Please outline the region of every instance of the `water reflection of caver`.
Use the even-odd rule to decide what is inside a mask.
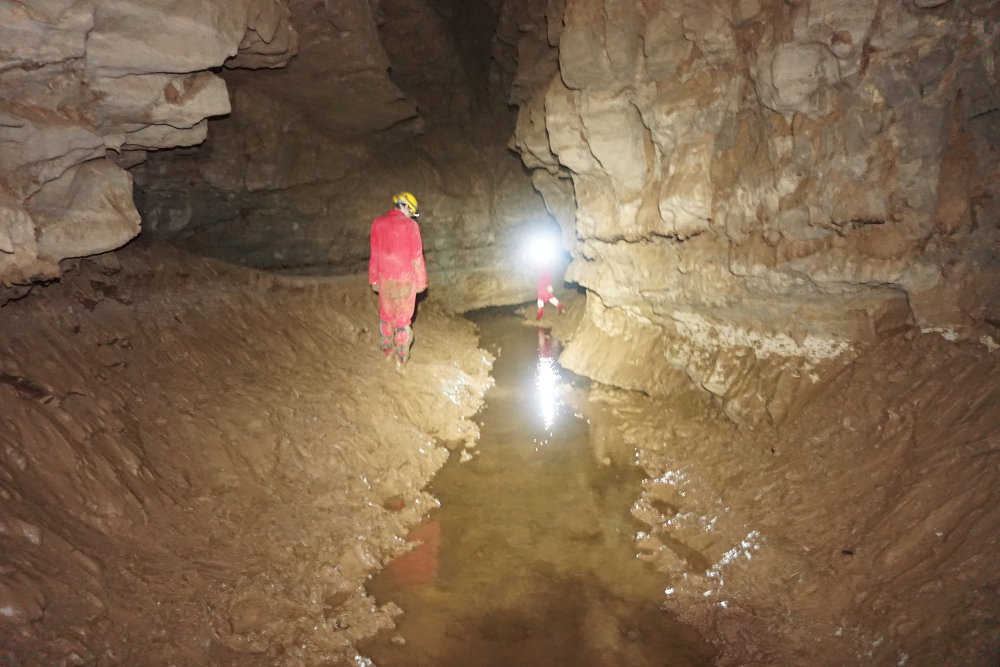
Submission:
[[[543,327],[537,327],[538,345],[538,358],[543,359],[552,358],[552,337],[548,330]]]
[[[641,469],[619,468],[615,454],[611,465],[595,466],[587,442],[589,422],[615,424],[602,420],[604,401],[589,401],[590,384],[555,365],[562,349],[559,338],[536,325],[534,341],[522,318],[490,311],[471,317],[481,328],[481,346],[497,351],[494,372],[498,391],[491,391],[481,417],[477,456],[466,464],[445,466],[434,480],[434,494],[442,503],[432,516],[441,523],[440,554],[434,550],[435,539],[414,531],[410,538],[426,542],[392,575],[377,576],[368,591],[379,601],[395,600],[405,613],[397,620],[397,633],[385,633],[366,652],[377,665],[637,665],[709,665],[690,651],[690,644],[665,622],[662,605],[663,578],[635,557],[631,505],[640,491]],[[555,409],[555,425],[542,433],[539,400]],[[604,435],[609,449],[615,446],[610,428]]]
[[[439,552],[441,540],[441,523],[435,519],[426,519],[411,530],[407,536],[407,542],[418,543],[415,548],[392,561],[386,570],[393,583],[398,586],[424,586],[432,583],[437,579],[439,568]]]
[[[545,328],[537,327],[538,341],[538,358],[535,377],[535,381],[541,415],[545,429],[550,429],[555,420],[556,404],[556,388],[558,377],[558,372],[553,354],[553,340],[551,335]]]

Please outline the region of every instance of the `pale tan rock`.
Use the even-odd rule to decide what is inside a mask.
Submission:
[[[523,105],[524,112],[518,114],[517,121],[517,128],[511,142],[511,147],[519,152],[528,168],[541,168],[553,171],[557,170],[558,163],[549,146],[549,137],[546,130],[545,103],[545,92],[541,91],[534,96],[531,102]]]
[[[576,173],[586,173],[597,168],[596,160],[585,144],[581,140],[585,130],[579,115],[579,93],[568,89],[558,78],[554,78],[546,94],[545,102],[546,116],[546,126],[551,152],[558,157],[560,163]]]
[[[24,209],[12,199],[3,196],[0,200],[0,210],[4,211],[0,219],[0,252],[8,255],[17,253],[19,249],[27,249],[32,252],[34,251],[34,237],[32,233],[32,222],[30,217]]]
[[[614,184],[608,180],[594,174],[583,173],[573,175],[575,196],[578,204],[576,224],[578,230],[584,237],[602,241],[612,240],[621,234],[622,227],[630,226],[624,218],[623,213],[615,196]]]
[[[0,183],[15,196],[14,207],[32,198],[27,210],[44,210],[45,223],[32,233],[47,238],[42,259],[24,244],[3,259],[0,280],[22,280],[27,275],[52,275],[61,248],[73,256],[87,255],[85,224],[94,224],[93,253],[123,244],[122,229],[139,230],[128,186],[110,171],[99,175],[92,164],[78,170],[74,167],[102,157],[108,148],[128,154],[113,158],[122,166],[133,167],[147,157],[143,150],[200,145],[207,136],[207,119],[231,112],[225,81],[208,71],[243,51],[247,58],[229,61],[229,66],[274,67],[284,65],[297,50],[297,35],[284,0],[246,0],[225,4],[193,0],[138,3],[118,0],[104,2],[38,1],[0,4],[0,42],[13,48],[0,50],[0,141],[8,148],[0,153]],[[17,215],[7,225],[21,229],[26,219]],[[89,184],[97,189],[90,196],[80,190]],[[111,197],[107,205],[95,201],[106,194]],[[54,198],[60,194],[68,198],[60,203]]]
[[[569,4],[564,18],[564,28],[560,39],[559,58],[561,78],[570,89],[597,87],[617,87],[619,83],[616,79],[608,54],[602,44],[605,30],[603,0],[583,0]]]
[[[771,110],[781,113],[818,113],[826,111],[820,96],[824,89],[837,83],[842,78],[837,60],[826,47],[820,44],[780,44],[773,52],[762,54],[759,58],[756,71],[757,91],[762,103]]]
[[[69,166],[103,155],[105,142],[95,128],[54,110],[32,107],[0,110],[0,139],[8,148],[0,153],[0,178],[21,197],[25,197],[36,191],[46,182],[61,175]]]
[[[650,170],[648,162],[646,138],[647,132],[638,111],[630,101],[618,96],[598,96],[586,94],[581,97],[580,116],[584,129],[586,143],[604,173],[620,186],[622,195],[627,197],[644,186]]]
[[[677,12],[664,5],[659,7],[646,23],[643,34],[643,39],[645,62],[645,73],[648,78],[654,81],[674,76],[680,67],[689,57],[693,48],[692,42],[685,38],[683,25]]]
[[[232,110],[225,82],[219,77],[209,72],[199,72],[188,75],[152,74],[127,75],[118,77],[96,77],[91,80],[90,87],[100,98],[97,109],[103,121],[103,131],[112,133],[119,129],[133,131],[144,125],[169,125],[178,129],[190,128],[209,117],[227,114]]]
[[[195,146],[204,142],[208,133],[208,125],[207,120],[202,120],[191,127],[179,128],[169,124],[151,124],[134,131],[125,133],[121,147],[127,150],[135,150]]]
[[[642,35],[645,18],[645,9],[641,4],[624,0],[605,0],[603,23],[604,40],[601,44],[605,50],[611,66],[612,75],[619,84],[633,83],[641,70],[643,55]],[[599,24],[593,28],[601,29]]]
[[[682,24],[684,38],[696,46],[708,65],[715,66],[725,65],[732,62],[737,56],[736,43],[729,17],[731,7],[717,3],[689,2],[678,18]]]
[[[230,57],[236,54],[245,34],[247,19],[247,0],[225,5],[200,0],[154,0],[137,4],[128,0],[105,0],[97,6],[93,26],[87,41],[87,69],[93,75],[115,76],[154,72],[189,73],[221,65]]]
[[[666,170],[667,175],[661,183],[658,204],[658,209],[664,224],[665,232],[684,239],[707,230],[711,220],[714,189],[709,171],[711,162],[710,155],[714,148],[714,136],[705,132],[700,136],[686,136],[675,148]]]
[[[27,201],[26,207],[36,224],[39,257],[57,259],[101,253],[120,247],[138,233],[140,220],[132,202],[132,179],[128,173],[106,160],[94,160],[73,167],[60,177],[48,183]]]
[[[759,0],[737,0],[736,7],[738,20],[741,22],[747,21],[758,16],[762,10]]]
[[[72,0],[30,0],[25,2],[5,2],[0,5],[0,71],[19,66],[34,66],[80,58],[85,54],[87,33],[92,28],[94,7],[91,2]]]
[[[254,69],[284,67],[292,56],[298,55],[299,39],[298,32],[292,24],[290,10],[280,0],[258,0],[250,5],[246,32],[240,44],[238,54],[225,62],[226,68],[241,68]]]
[[[574,216],[576,208],[572,181],[568,177],[553,175],[540,170],[535,170],[532,174],[532,183],[536,190],[542,195],[546,209],[554,217],[562,228],[563,247],[572,247],[572,241],[575,237],[574,222]]]
[[[57,274],[58,270],[54,262],[39,259],[35,234],[34,222],[28,213],[14,196],[0,194],[0,285],[26,285],[37,279],[47,279]],[[0,303],[4,302],[9,295],[0,294]]]
[[[860,72],[862,53],[864,45],[872,35],[878,7],[862,0],[820,0],[809,4],[808,11],[799,13],[793,25],[794,41],[800,44],[817,43],[824,44],[840,61],[840,71],[843,78]]]

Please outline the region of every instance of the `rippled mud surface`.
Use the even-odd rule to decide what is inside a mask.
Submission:
[[[436,441],[459,442],[476,437],[473,415],[488,384],[489,357],[477,349],[473,326],[428,302],[421,305],[411,362],[399,372],[376,348],[376,305],[363,274],[325,280],[280,278],[159,247],[132,248],[78,265],[60,281],[0,310],[0,666],[72,665],[289,666],[357,663],[352,643],[392,624],[392,608],[377,608],[362,586],[434,501],[421,490],[449,455]]]
[[[484,311],[474,318],[481,329],[482,345],[498,357],[493,368],[496,386],[487,393],[487,407],[480,413],[481,440],[471,461],[454,456],[429,488],[442,504],[408,535],[416,548],[393,563],[367,587],[379,602],[394,601],[404,610],[394,631],[384,633],[360,650],[378,665],[709,665],[711,651],[698,635],[661,610],[667,579],[637,557],[633,539],[638,528],[629,510],[640,491],[642,472],[635,464],[635,451],[624,445],[607,408],[589,399],[588,385],[557,367],[558,343],[545,329],[526,326],[510,312]]]

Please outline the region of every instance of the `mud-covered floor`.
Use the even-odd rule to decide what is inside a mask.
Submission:
[[[448,456],[444,444],[459,449],[476,438],[476,425],[466,419],[476,411],[488,382],[489,356],[478,350],[472,325],[425,304],[419,309],[412,363],[400,373],[374,349],[374,301],[363,276],[324,281],[280,279],[159,248],[126,251],[97,262],[84,261],[61,282],[2,308],[0,405],[0,663],[28,665],[85,664],[158,665],[311,665],[353,659],[352,642],[389,623],[389,610],[377,609],[362,587],[366,576],[399,547],[399,539],[434,500],[421,490]]]
[[[403,538],[438,501],[424,489],[442,465],[478,438],[474,416],[490,383],[491,354],[479,349],[473,324],[437,309],[433,295],[418,308],[412,364],[399,372],[374,349],[374,300],[362,276],[324,279],[275,277],[160,248],[133,248],[81,264],[61,281],[0,308],[0,659],[19,665],[281,665],[364,664],[356,645],[399,619],[396,604],[367,595],[367,578],[408,547]],[[702,391],[682,384],[672,396],[652,398],[601,387],[590,392],[611,414],[605,426],[636,450],[645,474],[631,511],[641,523],[632,546],[664,574],[664,605],[715,644],[720,664],[995,665],[1000,657],[1000,508],[1000,363],[992,337],[948,340],[938,332],[897,331],[792,403],[781,425],[752,430],[729,423]],[[555,318],[555,333],[571,337],[575,318]]]
[[[703,632],[719,648],[718,665],[1000,665],[1000,410],[1000,356],[993,338],[907,328],[892,333],[836,373],[820,378],[810,394],[794,397],[787,416],[778,426],[740,427],[722,417],[705,393],[680,384],[672,396],[653,398],[607,390],[626,441],[638,448],[647,479],[632,513],[647,526],[637,538],[637,548],[671,576],[667,606]]]
[[[1000,356],[988,340],[950,341],[939,333],[907,328],[887,338],[797,403],[780,427],[748,431],[711,417],[710,411],[685,410],[685,402],[625,403],[627,436],[644,450],[642,461],[650,479],[635,515],[647,521],[651,531],[643,547],[658,557],[662,568],[675,573],[674,604],[720,645],[722,664],[1000,665],[1000,401]]]

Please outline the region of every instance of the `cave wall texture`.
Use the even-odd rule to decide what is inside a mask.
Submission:
[[[288,2],[302,45],[299,55],[282,70],[270,72],[230,71],[223,74],[233,98],[232,116],[211,122],[210,140],[201,148],[156,156],[134,170],[146,228],[194,251],[268,269],[345,273],[366,269],[370,220],[388,210],[391,195],[403,190],[415,192],[421,204],[421,223],[433,297],[458,310],[531,299],[532,276],[516,270],[526,230],[540,226],[557,229],[517,156],[507,146],[515,119],[504,97],[503,86],[514,77],[512,60],[494,68],[489,53],[502,18],[489,3],[431,2],[424,0],[350,0],[334,3],[307,0]],[[516,25],[505,29],[516,35]]]
[[[947,598],[939,609],[992,613],[966,601],[996,600],[988,540],[996,523],[990,451],[996,441],[994,363],[976,364],[999,347],[1000,3],[988,0],[336,0],[0,0],[0,304],[62,274],[69,258],[104,253],[143,233],[200,253],[266,269],[349,273],[364,269],[370,219],[386,210],[391,193],[408,189],[420,196],[432,297],[453,310],[522,302],[534,293],[519,264],[522,238],[535,226],[558,228],[571,259],[565,279],[586,289],[586,313],[560,362],[580,373],[657,399],[690,382],[729,417],[713,439],[670,423],[670,415],[631,424],[635,439],[708,468],[728,458],[727,494],[748,499],[728,527],[669,527],[671,539],[727,553],[746,526],[769,525],[775,554],[827,540],[829,531],[867,536],[875,567],[859,549],[851,580],[820,559],[810,566],[821,586],[792,590],[802,601],[747,613],[746,629],[802,625],[800,646],[814,646],[805,611],[818,604],[878,629],[883,624],[924,631],[898,611],[932,615],[925,600]],[[785,580],[753,574],[744,601],[778,600]],[[775,446],[813,460],[807,474],[753,457]],[[717,499],[685,489],[667,498],[705,517]],[[357,320],[345,332],[362,331],[364,284],[344,305]],[[835,608],[824,595],[838,587],[872,594]],[[912,594],[896,576],[914,572],[936,581]],[[846,510],[827,501],[844,486],[856,501]],[[930,535],[941,525],[958,535],[942,548]],[[81,272],[74,282],[100,292],[101,283]],[[733,646],[752,645],[755,636],[720,636]],[[797,410],[825,386],[827,401]],[[787,498],[791,513],[755,493]],[[58,359],[43,375],[66,375]],[[855,542],[845,542],[833,555],[847,556]],[[981,575],[982,590],[962,598]],[[11,522],[5,531],[36,534]],[[951,381],[922,382],[932,372]]]
[[[116,249],[143,231],[200,253],[265,269],[345,273],[365,267],[369,221],[386,210],[393,193],[406,189],[418,194],[432,285],[445,286],[435,296],[456,310],[518,301],[531,292],[531,276],[516,271],[527,229],[555,226],[517,156],[507,146],[514,119],[502,89],[516,78],[511,60],[494,67],[490,49],[512,51],[503,34],[518,35],[490,3],[433,3],[423,0],[247,1],[224,5],[206,0],[142,3],[3,0],[0,40],[0,94],[4,148],[0,163],[0,279],[5,299],[22,295],[32,283],[60,276],[59,261]]]
[[[792,396],[801,395],[826,367],[837,367],[881,335],[907,324],[996,345],[998,262],[1000,91],[998,84],[1000,6],[992,2],[825,0],[638,3],[621,0],[550,1],[546,20],[524,38],[557,46],[559,70],[520,107],[515,142],[549,208],[560,222],[574,258],[566,277],[588,289],[587,321],[560,361],[574,370],[603,381],[656,394],[664,393],[680,372],[716,397],[730,418],[742,423],[781,422]]]
[[[3,1],[0,5],[0,284],[6,297],[22,293],[30,283],[58,277],[60,260],[100,253],[119,247],[139,233],[140,218],[133,203],[133,179],[125,169],[144,160],[148,151],[201,144],[207,135],[207,118],[231,112],[225,82],[212,70],[221,67],[279,68],[296,52],[298,40],[286,7],[278,0],[236,0],[225,5],[198,0],[135,2],[108,0],[93,2],[71,0]]]
[[[713,394],[733,421],[780,423],[792,399],[884,334],[907,324],[995,344],[997,265],[998,7],[992,2],[864,2],[860,0],[667,2],[528,0],[469,3],[420,0],[243,0],[225,6],[202,0],[170,2],[3,1],[0,28],[0,277],[6,299],[60,273],[58,261],[118,248],[142,230],[195,251],[262,268],[347,273],[365,268],[368,224],[400,189],[418,193],[433,295],[454,310],[525,301],[531,295],[531,278],[522,267],[522,241],[534,227],[559,227],[572,261],[565,278],[588,292],[586,319],[562,363],[598,380],[656,395],[687,379]]]

